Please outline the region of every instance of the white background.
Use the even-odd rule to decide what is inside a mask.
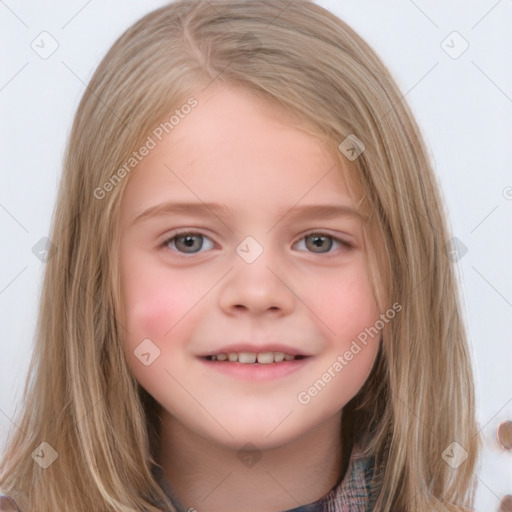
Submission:
[[[448,206],[453,233],[468,249],[457,265],[477,377],[479,422],[485,438],[485,450],[478,472],[477,512],[496,511],[503,495],[512,493],[512,452],[501,452],[494,436],[499,421],[512,420],[512,380],[509,373],[512,363],[512,278],[510,268],[512,249],[512,65],[512,0],[479,0],[474,2],[430,0],[346,1],[323,0],[317,2],[345,20],[371,44],[390,69],[416,115],[423,132]],[[142,15],[165,4],[161,1],[108,0],[28,1],[0,0],[0,40],[2,47],[0,74],[0,225],[1,241],[0,264],[0,450],[20,398],[31,350],[44,263],[33,254],[32,247],[48,233],[66,141],[77,104],[94,69],[116,38]],[[44,30],[50,33],[60,46],[48,59],[42,59],[30,46]],[[451,58],[463,48],[464,42],[451,34],[456,30],[470,46],[457,58]]]

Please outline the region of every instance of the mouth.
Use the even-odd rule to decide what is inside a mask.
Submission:
[[[278,351],[267,351],[265,352],[224,352],[203,356],[201,357],[208,361],[214,361],[230,363],[253,364],[268,364],[279,363],[285,361],[289,361],[300,360],[309,357],[305,355],[296,355]]]
[[[283,378],[296,372],[308,365],[310,360],[315,358],[311,355],[304,354],[293,348],[282,346],[268,346],[260,347],[237,346],[226,347],[198,357],[206,371],[210,371],[243,381],[272,381],[276,379]]]

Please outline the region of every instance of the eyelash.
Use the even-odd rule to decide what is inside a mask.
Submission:
[[[183,230],[174,233],[163,241],[161,245],[162,249],[167,249],[177,253],[179,257],[188,258],[206,251],[199,250],[199,252],[193,253],[184,253],[169,247],[169,244],[184,235],[198,235],[204,238],[210,238],[206,235],[199,232],[188,230]],[[311,235],[318,235],[333,240],[333,242],[337,243],[341,246],[340,250],[349,250],[354,248],[353,244],[347,241],[321,231],[310,231],[302,236],[298,241],[301,241]],[[338,251],[329,251],[325,253],[316,253],[309,251],[300,251],[303,252],[310,252],[310,254],[317,254],[326,256],[333,254]]]

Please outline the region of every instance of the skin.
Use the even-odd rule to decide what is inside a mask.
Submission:
[[[315,501],[327,493],[338,481],[343,448],[339,437],[342,408],[359,390],[368,376],[378,350],[378,340],[371,341],[306,404],[298,402],[298,394],[310,388],[346,351],[359,334],[380,317],[364,262],[363,221],[358,215],[324,218],[317,216],[295,217],[296,210],[305,205],[337,204],[355,208],[357,201],[349,193],[339,164],[316,137],[291,114],[236,86],[222,84],[195,94],[199,105],[142,160],[130,176],[121,205],[120,269],[125,323],[128,333],[124,344],[127,361],[138,382],[163,406],[160,462],[180,501],[187,507],[214,512],[278,512]],[[297,372],[269,381],[243,381],[205,367],[199,356],[229,343],[245,341],[260,344],[273,340],[292,346],[311,356]],[[218,202],[230,210],[231,216],[221,217],[210,213],[171,213],[133,222],[142,211],[164,201]],[[248,235],[254,238],[264,251],[254,262],[248,264],[235,250]],[[147,367],[133,354],[143,339],[150,339],[161,354]],[[188,252],[182,238],[166,243],[178,229],[201,234]],[[254,446],[257,463],[242,461],[240,449],[250,442]],[[328,235],[316,247],[306,235],[313,233]],[[336,242],[336,238],[349,243],[351,248]]]

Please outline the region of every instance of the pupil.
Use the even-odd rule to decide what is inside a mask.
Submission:
[[[194,249],[194,244],[196,245],[195,249],[197,250],[201,248],[202,244],[203,243],[197,243],[198,237],[198,235],[183,235],[178,239],[178,243],[182,242],[186,249]]]
[[[328,237],[321,235],[323,236],[315,235],[309,235],[308,238],[312,241],[313,249],[320,249],[324,248],[327,252],[331,247],[333,242]],[[316,251],[314,252],[318,252],[320,251]]]

